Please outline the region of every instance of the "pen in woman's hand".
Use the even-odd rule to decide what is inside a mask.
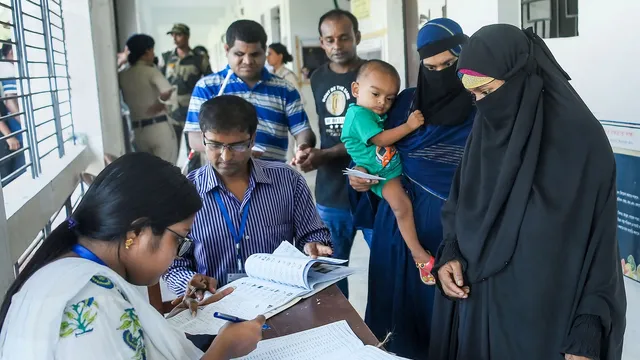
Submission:
[[[222,313],[216,312],[212,315],[216,318],[234,323],[238,323],[248,321],[244,319],[243,319],[230,315]],[[267,330],[271,329],[269,325],[263,323],[262,328],[263,330]]]

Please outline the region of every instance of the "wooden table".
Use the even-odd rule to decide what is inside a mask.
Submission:
[[[271,329],[263,332],[263,337],[267,339],[279,337],[329,324],[337,321],[346,320],[350,327],[365,345],[377,346],[379,342],[355,310],[337,287],[334,285],[298,303],[292,307],[278,314],[267,321]],[[206,351],[215,337],[211,335],[188,335],[187,337],[201,350]]]
[[[376,346],[379,342],[356,311],[338,288],[334,285],[296,304],[291,308],[280,313],[267,321],[267,324],[272,328],[263,333],[265,339],[279,337],[325,325],[342,320],[346,320],[350,327],[365,345],[371,345]]]

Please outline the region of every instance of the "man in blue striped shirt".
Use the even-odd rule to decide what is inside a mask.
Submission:
[[[203,207],[197,214],[189,236],[195,241],[192,250],[182,259],[176,260],[164,276],[169,288],[178,295],[182,295],[189,286],[202,289],[215,290],[216,282],[220,287],[244,272],[244,263],[249,256],[256,253],[272,253],[283,240],[291,241],[301,250],[312,256],[327,256],[332,254],[330,232],[318,216],[310,190],[303,177],[288,165],[281,163],[252,159],[250,150],[255,141],[258,122],[255,108],[248,102],[240,97],[223,95],[204,102],[200,114],[200,123],[209,164],[189,174],[189,178],[195,185],[203,199]]]
[[[230,25],[226,33],[226,42],[225,49],[229,65],[221,71],[200,79],[193,90],[184,131],[189,133],[189,144],[196,151],[203,152],[202,137],[198,123],[198,115],[202,104],[220,93],[241,96],[255,106],[259,120],[253,153],[254,157],[284,162],[286,158],[289,132],[295,137],[300,151],[315,146],[316,140],[311,128],[298,91],[285,80],[269,73],[265,67],[267,35],[261,25],[251,20],[238,20]]]

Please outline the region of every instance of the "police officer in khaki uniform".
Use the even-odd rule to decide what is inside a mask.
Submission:
[[[177,106],[173,107],[170,116],[173,120],[173,123],[179,147],[184,128],[190,100],[193,90],[198,80],[202,77],[211,74],[212,71],[209,62],[208,57],[198,54],[191,49],[189,44],[190,30],[188,26],[184,24],[175,24],[167,34],[172,35],[176,47],[174,50],[163,53],[159,65],[162,72],[168,80],[177,90]],[[200,163],[199,153],[196,153],[194,157],[189,161],[188,170],[191,171],[199,167]],[[188,150],[190,150],[188,139],[185,140]]]
[[[144,34],[136,34],[128,39],[127,46],[130,52],[127,57],[130,66],[117,74],[124,101],[130,107],[130,115],[134,132],[134,143],[137,151],[147,152],[173,163],[177,161],[178,149],[174,130],[167,116],[166,106],[175,101],[174,89],[164,76],[154,65],[155,54],[154,50],[155,42],[153,38]]]

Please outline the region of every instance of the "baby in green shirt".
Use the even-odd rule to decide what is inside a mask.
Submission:
[[[368,173],[385,178],[370,189],[388,202],[396,217],[399,230],[417,265],[421,272],[421,280],[430,286],[436,283],[430,272],[434,263],[433,257],[420,245],[415,226],[411,201],[403,188],[401,180],[402,166],[399,156],[393,146],[397,142],[424,124],[424,117],[420,111],[413,112],[405,123],[392,129],[384,130],[384,123],[387,113],[395,100],[400,88],[400,78],[398,72],[392,65],[380,60],[370,60],[361,66],[356,81],[352,85],[352,94],[357,100],[357,104],[352,104],[347,111],[342,131],[341,139],[347,151],[357,166],[364,168]]]

